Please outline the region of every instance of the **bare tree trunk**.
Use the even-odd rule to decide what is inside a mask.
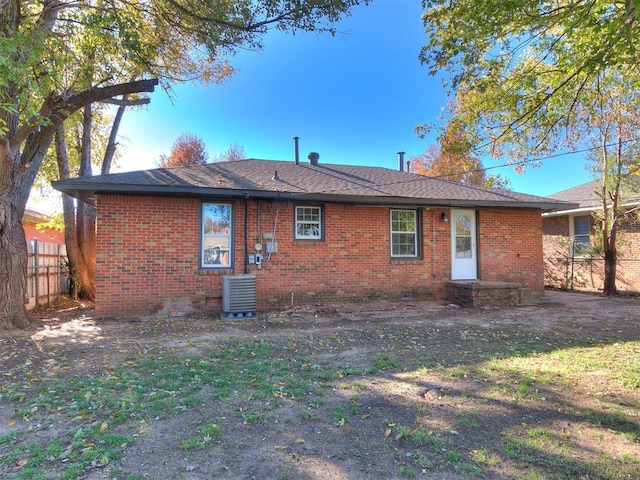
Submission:
[[[95,207],[81,201],[77,201],[76,224],[77,230],[78,248],[80,252],[79,260],[82,261],[75,266],[80,282],[79,295],[81,299],[95,300],[95,274],[96,214]],[[92,175],[91,158],[92,147],[91,143],[92,125],[92,110],[91,105],[86,105],[84,110],[82,138],[80,148],[80,160],[79,177],[88,177]]]
[[[96,273],[95,260],[96,253],[95,249],[96,241],[95,231],[96,225],[96,215],[94,207],[79,200],[78,199],[76,213],[77,243],[76,247],[79,252],[76,261],[72,266],[78,282],[78,289],[77,293],[79,298],[93,301],[95,298],[95,277]]]
[[[26,243],[24,231],[21,221],[25,209],[16,203],[2,202],[0,213],[0,329],[9,329],[14,327],[25,328],[29,323],[25,308],[27,261]],[[16,197],[15,193],[7,192],[2,197]]]
[[[617,294],[616,280],[617,260],[617,252],[614,248],[613,250],[606,250],[604,253],[604,280],[603,293],[608,296],[613,296]]]
[[[95,300],[96,256],[96,235],[97,215],[95,207],[79,200],[75,201],[65,195],[63,199],[63,213],[65,225],[65,238],[69,261],[69,265],[72,281],[73,294],[78,298],[91,301]],[[84,107],[84,112],[81,137],[76,148],[79,150],[80,165],[78,177],[87,177],[92,175],[92,137],[93,111],[91,105]],[[116,140],[121,120],[127,106],[136,104],[147,103],[147,99],[128,102],[126,94],[122,99],[112,125],[109,141],[106,148],[101,168],[101,174],[108,174],[116,148]],[[70,178],[70,171],[68,159],[68,148],[66,143],[64,130],[61,126],[56,134],[56,152],[60,179]]]
[[[81,213],[76,212],[74,199],[63,193],[62,198],[65,232],[65,243],[67,247],[67,253],[72,284],[72,293],[74,297],[90,300],[95,299],[95,283],[90,271],[87,267],[85,252],[82,247],[79,233],[81,229],[79,219],[83,218]],[[68,151],[63,124],[59,125],[56,132],[55,144],[56,148],[56,157],[60,179],[71,178],[68,159]]]
[[[30,191],[37,172],[37,167],[44,156],[53,135],[53,128],[49,126],[43,128],[36,134],[29,135],[20,154],[18,148],[12,148],[11,141],[0,141],[0,329],[25,328],[31,323],[25,307],[26,293],[27,256],[26,241],[22,219]]]
[[[108,142],[105,152],[101,168],[101,175],[105,175],[110,173],[113,157],[114,157],[117,145],[116,141],[119,127],[127,105],[125,104],[120,104],[114,118]],[[123,96],[123,102],[127,102],[127,96]]]

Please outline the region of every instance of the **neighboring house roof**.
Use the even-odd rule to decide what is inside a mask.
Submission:
[[[600,187],[601,178],[549,195],[549,198],[557,200],[577,204],[577,208],[560,210],[543,214],[546,216],[555,216],[581,213],[585,214],[602,208],[602,200],[598,196],[596,192]],[[625,203],[629,205],[638,203],[639,198],[637,194],[630,199],[627,197]],[[638,186],[640,186],[640,179],[633,178],[634,181],[638,181]]]
[[[54,188],[95,205],[95,193],[108,194],[192,196],[215,195],[242,198],[252,198],[382,205],[444,206],[471,207],[479,206],[531,208],[546,210],[575,207],[570,204],[548,198],[518,193],[507,190],[488,189],[380,167],[326,164],[320,163],[316,165],[301,162],[248,159],[244,160],[171,168],[166,168],[62,180],[53,182]]]
[[[549,198],[552,198],[561,201],[569,202],[578,204],[578,208],[599,208],[600,202],[595,193],[597,187],[599,183],[598,179],[589,182],[549,195]]]
[[[48,221],[48,217],[45,215],[36,211],[29,209],[25,209],[23,216],[23,223],[25,222],[38,223],[42,223]]]

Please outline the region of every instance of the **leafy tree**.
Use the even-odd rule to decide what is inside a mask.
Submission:
[[[463,127],[455,121],[451,121],[438,139],[439,145],[432,145],[422,154],[411,159],[411,167],[413,172],[419,174],[436,178],[441,178],[470,185],[476,185],[488,188],[508,188],[510,184],[509,180],[499,175],[488,175],[485,170],[482,161],[473,154],[473,142]]]
[[[494,156],[506,155],[509,159],[520,162],[575,147],[591,138],[600,146],[598,165],[603,181],[598,193],[602,202],[602,247],[605,260],[605,294],[615,294],[616,237],[619,224],[622,186],[629,171],[635,170],[636,152],[622,148],[639,129],[631,109],[624,108],[623,91],[628,95],[626,102],[637,110],[638,85],[640,80],[640,17],[636,1],[585,0],[552,2],[537,0],[506,2],[499,0],[424,0],[426,10],[423,19],[429,39],[421,54],[421,60],[430,67],[431,74],[446,71],[451,89],[455,92],[457,102],[452,110],[452,117],[473,129],[478,144],[488,146]]]
[[[595,192],[600,204],[599,210],[595,213],[596,222],[597,243],[592,253],[604,255],[604,278],[603,293],[607,295],[617,294],[616,279],[618,252],[617,246],[619,235],[623,230],[625,223],[634,219],[639,207],[632,200],[636,200],[640,189],[640,141],[637,137],[637,133],[640,129],[640,95],[631,82],[609,71],[609,75],[600,75],[600,87],[595,93],[591,104],[578,106],[579,115],[583,119],[585,132],[589,134],[593,148],[588,158],[591,163],[593,173],[599,178],[599,185]]]
[[[218,162],[233,161],[242,160],[246,158],[246,154],[243,146],[236,143],[230,145],[228,149],[223,153],[215,157],[214,162]]]
[[[60,125],[76,112],[96,102],[111,101],[122,96],[151,92],[160,80],[167,90],[174,81],[199,79],[210,81],[229,75],[232,69],[223,57],[238,48],[261,48],[261,36],[271,27],[290,32],[298,30],[323,30],[333,32],[331,24],[346,14],[352,6],[370,0],[214,0],[187,2],[180,0],[160,0],[152,2],[109,0],[94,3],[78,2],[7,0],[0,4],[0,171],[0,266],[0,328],[22,327],[29,324],[23,301],[26,288],[26,242],[21,222],[29,192],[45,155]]]
[[[159,161],[159,166],[163,168],[184,166],[189,165],[202,165],[207,163],[208,155],[206,151],[206,147],[202,138],[195,134],[186,132],[178,136],[172,147],[171,153],[167,156],[161,155]]]
[[[504,154],[513,159],[535,158],[574,144],[582,126],[576,114],[576,106],[589,101],[589,96],[597,87],[598,76],[606,69],[614,69],[627,79],[639,79],[639,51],[640,27],[637,1],[588,0],[551,2],[539,0],[508,2],[501,0],[423,0],[425,11],[423,18],[428,41],[420,56],[432,74],[447,74],[450,87],[460,99],[455,108],[455,117],[464,124],[475,128],[475,132],[496,156]]]

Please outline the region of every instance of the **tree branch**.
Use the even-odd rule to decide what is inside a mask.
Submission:
[[[153,92],[156,85],[158,85],[158,78],[141,80],[103,87],[92,88],[81,92],[70,95],[68,99],[55,107],[52,115],[64,115],[65,118],[75,111],[91,103],[104,101],[118,96],[136,93],[141,93],[145,92],[149,93]],[[68,112],[70,108],[74,110]]]
[[[202,22],[211,23],[246,32],[253,32],[265,26],[288,19],[295,12],[292,10],[284,12],[274,17],[265,19],[255,23],[241,24],[206,16],[200,15],[193,10],[186,8],[177,1],[175,0],[166,0],[173,6],[183,14],[191,18]]]
[[[143,98],[130,100],[110,98],[110,99],[101,100],[100,103],[110,104],[124,107],[135,106],[145,105],[150,103],[150,98]]]
[[[62,122],[72,114],[81,108],[91,103],[104,101],[118,96],[136,93],[153,92],[155,87],[158,83],[158,79],[148,79],[135,81],[103,87],[95,87],[78,93],[68,92],[60,96],[52,94],[47,97],[40,108],[39,115],[34,117],[25,125],[21,126],[11,142],[11,148],[18,148],[30,134],[42,125],[43,119],[47,119],[55,124]]]

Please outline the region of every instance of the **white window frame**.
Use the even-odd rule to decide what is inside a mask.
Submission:
[[[294,207],[294,234],[296,240],[323,240],[323,210],[321,206],[305,205],[299,205]],[[302,218],[299,218],[299,213],[302,213]]]
[[[228,202],[203,202],[201,205],[200,222],[200,264],[201,268],[210,269],[228,269],[232,268],[233,258],[233,225],[234,213],[233,204]],[[210,220],[214,220],[213,216],[217,213],[214,209],[218,207],[220,213],[225,213],[226,218],[220,218],[221,222],[214,225],[207,221],[207,216]],[[210,212],[206,211],[211,208]]]
[[[570,217],[570,237],[572,241],[572,256],[577,257],[585,256],[585,252],[591,247],[591,216],[587,214],[588,215],[575,215]],[[578,218],[588,218],[588,229],[587,233],[576,233],[575,223]],[[586,242],[582,241],[586,236]],[[581,241],[576,241],[581,238]]]
[[[391,209],[389,214],[390,224],[390,254],[392,258],[420,258],[419,241],[419,219],[418,210],[412,209]],[[394,246],[398,244],[394,240],[394,236],[397,237],[399,235],[413,235],[413,253],[394,253]],[[394,230],[394,213],[413,213],[413,222],[414,226],[413,230],[404,229],[402,230]]]

